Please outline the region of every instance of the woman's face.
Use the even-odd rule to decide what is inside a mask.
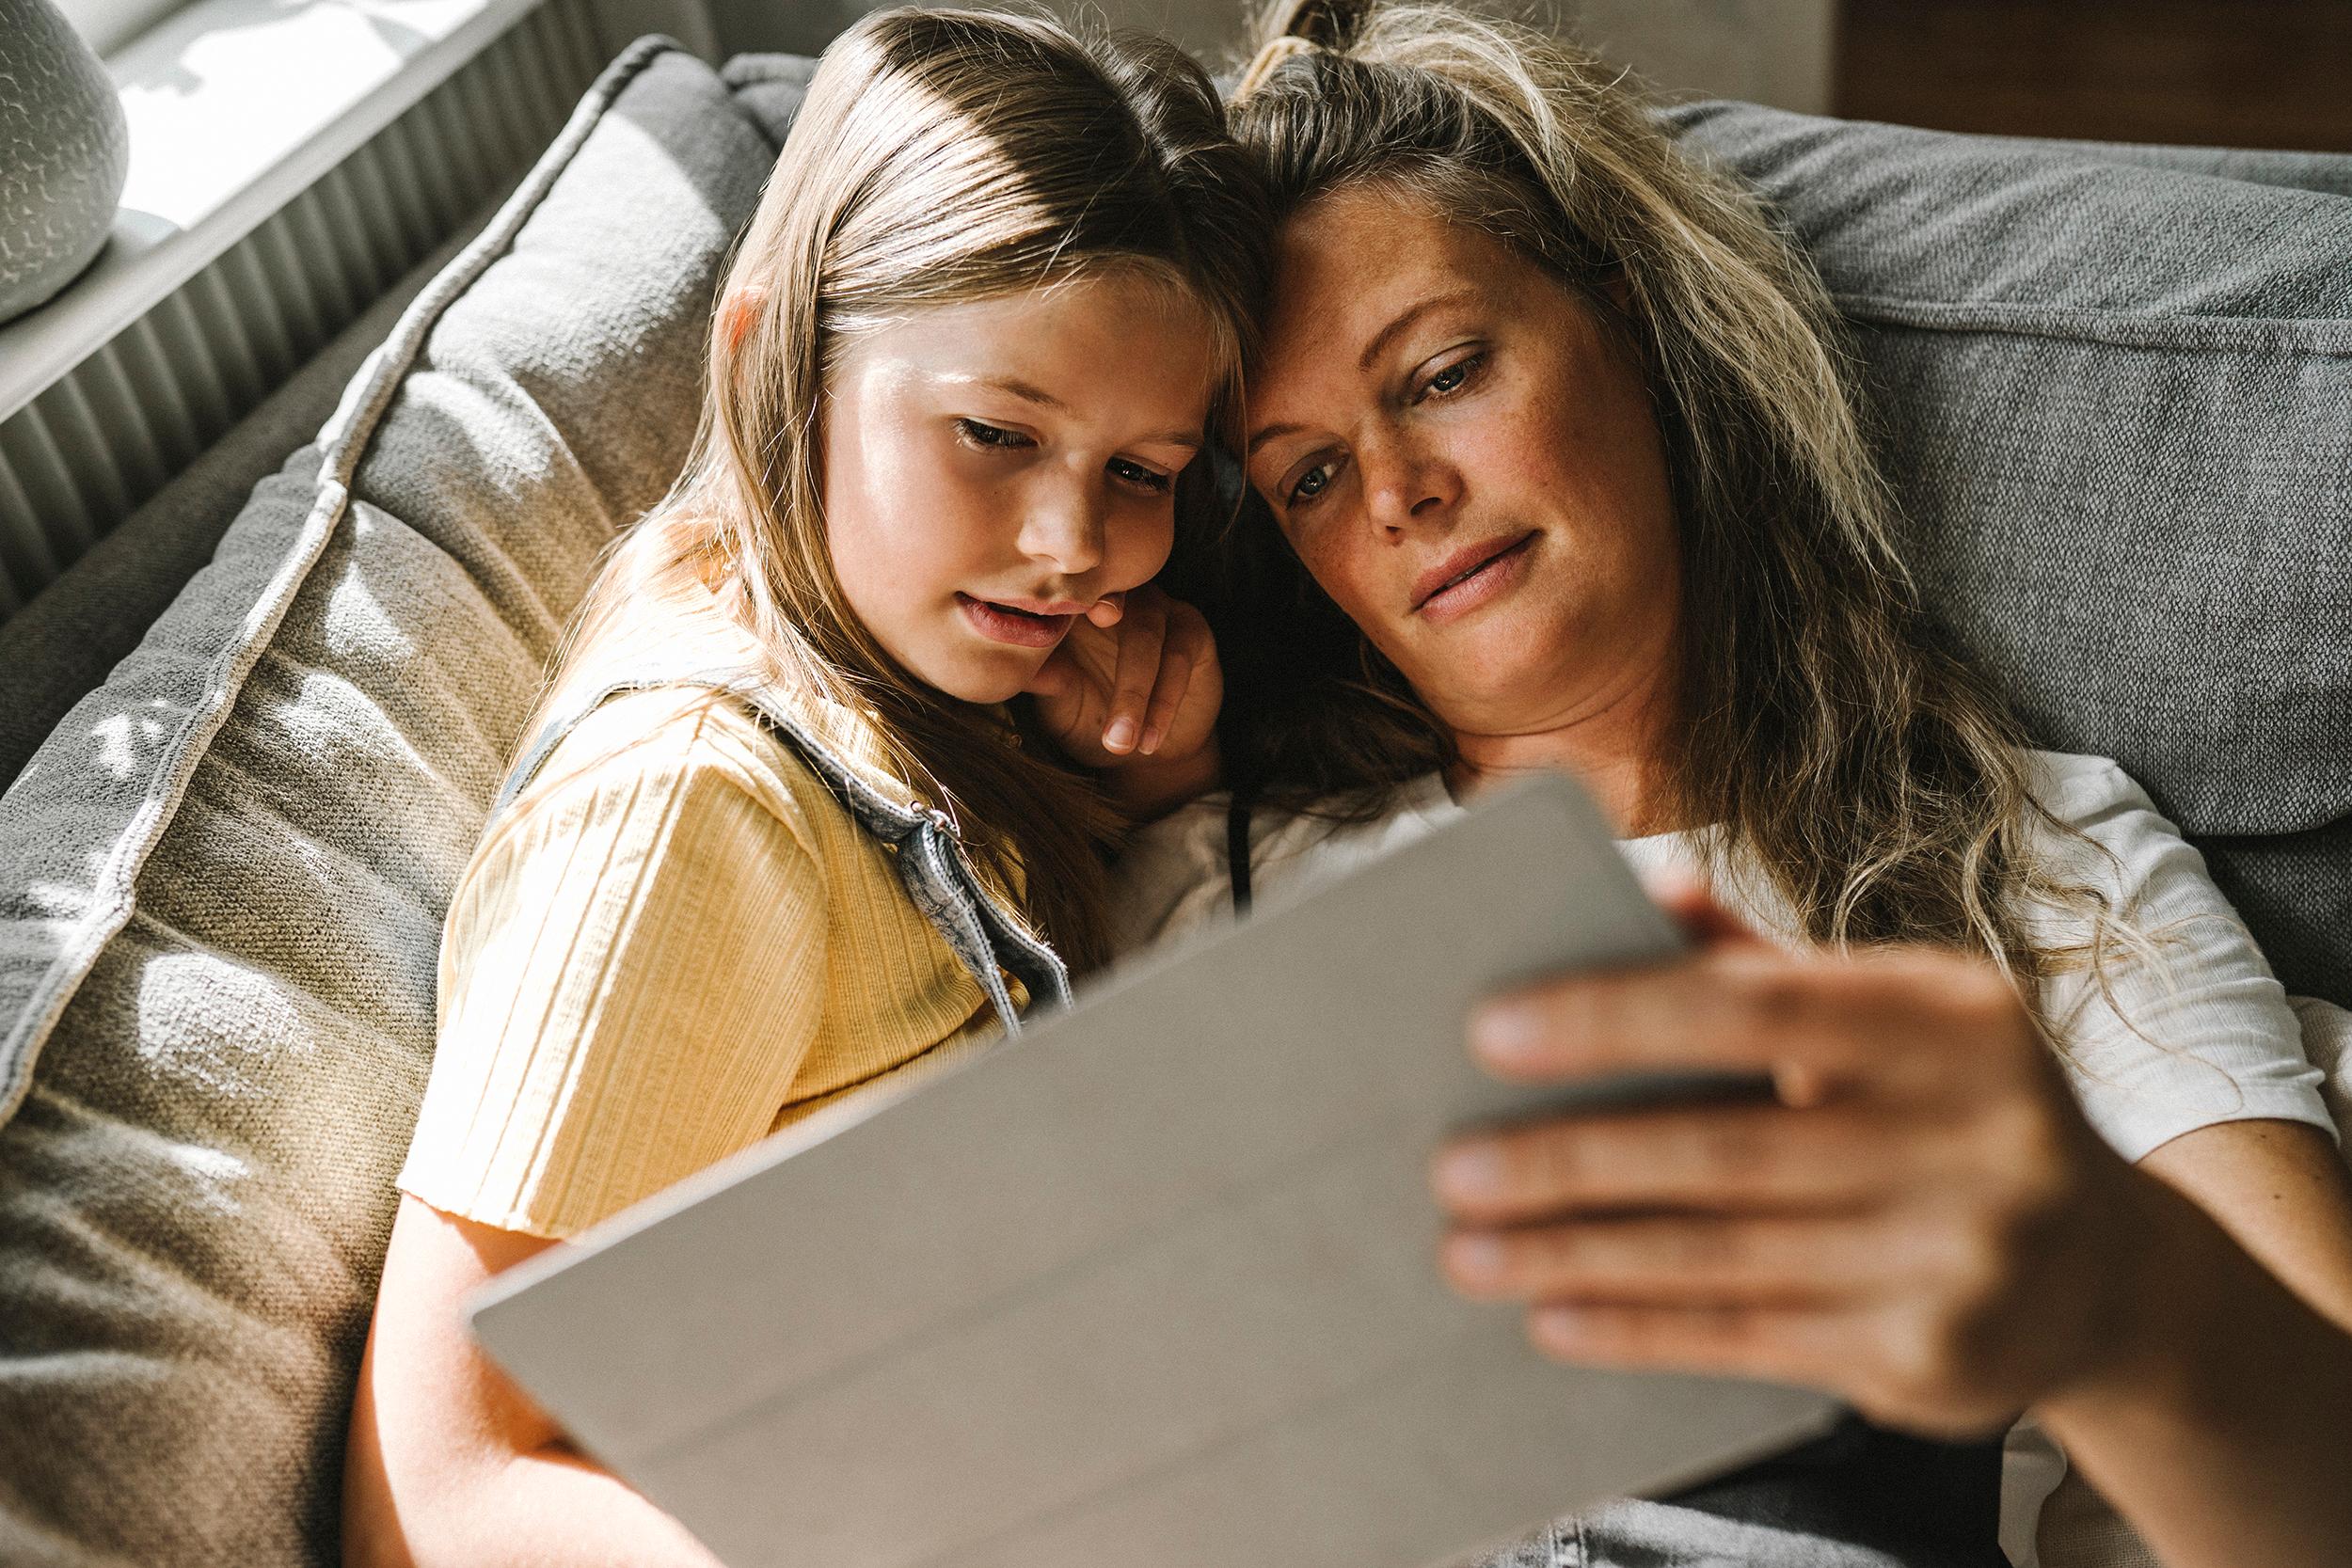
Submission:
[[[926,309],[857,337],[839,358],[829,384],[823,437],[822,497],[832,564],[850,607],[888,654],[915,677],[954,699],[997,703],[1022,692],[1079,616],[1105,596],[1142,585],[1162,567],[1172,545],[1174,479],[1201,446],[1212,371],[1211,325],[1200,306],[1155,279],[1113,271],[1014,294]]]
[[[1677,629],[1679,551],[1663,451],[1641,364],[1583,295],[1486,233],[1453,222],[1417,197],[1362,185],[1327,195],[1300,212],[1278,236],[1278,286],[1262,370],[1249,386],[1249,475],[1309,572],[1456,734],[1528,736],[1599,714],[1671,668]]]

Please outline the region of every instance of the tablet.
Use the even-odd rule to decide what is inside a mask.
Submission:
[[[1528,1347],[1518,1307],[1461,1299],[1438,1276],[1428,1156],[1447,1131],[1580,1097],[1502,1085],[1475,1069],[1462,1039],[1471,1002],[1510,983],[1564,968],[1626,964],[1672,954],[1678,933],[1643,893],[1589,800],[1565,777],[1543,776],[1493,795],[1421,840],[1251,918],[1117,967],[1082,990],[1076,1006],[923,1083],[833,1106],[496,1277],[469,1308],[479,1339],[583,1449],[682,1522],[732,1568],[1410,1568],[1465,1560],[1612,1496],[1682,1485],[1826,1429],[1836,1406],[1822,1395],[1751,1382],[1561,1367]],[[1692,1088],[1678,1080],[1592,1085],[1581,1098],[1620,1099]]]

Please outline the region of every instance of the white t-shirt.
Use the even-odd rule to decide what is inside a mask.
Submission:
[[[2042,831],[2036,847],[2057,879],[2097,889],[2146,931],[2165,931],[2166,980],[2123,962],[2110,970],[2113,1003],[2086,970],[2059,973],[2043,982],[2042,1009],[2067,1046],[2061,1063],[2088,1120],[2125,1160],[2136,1161],[2172,1138],[2201,1127],[2239,1119],[2278,1118],[2307,1123],[2339,1136],[2321,1092],[2323,1072],[2306,1057],[2302,1031],[2319,1011],[2344,1017],[2322,1004],[2291,1003],[2199,854],[2116,763],[2106,758],[2033,752],[2033,792],[2049,812],[2090,842]],[[1120,861],[1116,899],[1120,951],[1232,916],[1226,796],[1200,799],[1138,832]],[[1262,809],[1252,815],[1250,852],[1252,895],[1276,901],[1363,863],[1462,813],[1435,773],[1406,788],[1385,816],[1353,826]],[[2000,1540],[2015,1563],[2031,1564],[2033,1530],[2042,1503],[2063,1474],[2063,1460],[2029,1422],[2020,1422],[2005,1450]],[[1645,880],[1671,871],[1695,877],[1703,864],[1698,832],[1673,832],[1618,841],[1621,852]],[[1717,896],[1763,934],[1793,946],[1803,940],[1786,902],[1764,893],[1723,888]],[[2027,931],[2042,942],[2082,940],[2052,911],[2026,911]]]

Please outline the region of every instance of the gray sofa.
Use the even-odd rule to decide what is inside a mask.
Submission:
[[[35,750],[0,802],[0,1560],[17,1565],[332,1563],[342,1433],[409,1126],[431,1058],[438,928],[539,673],[600,546],[662,491],[693,429],[703,314],[804,84],[807,61],[745,55],[716,73],[668,40],[644,39],[613,62],[521,187],[398,311],[321,428],[254,486],[207,562]],[[2105,150],[1954,137],[1708,103],[1672,112],[1677,135],[1757,184],[1818,259],[1855,332],[1881,446],[1909,512],[1908,550],[1951,628],[2005,683],[2048,744],[2118,756],[2201,844],[2297,993],[2352,1004],[2352,160],[2247,160],[2219,174],[2134,162]],[[87,602],[41,607],[59,627],[90,623]],[[61,586],[103,596],[102,573]]]

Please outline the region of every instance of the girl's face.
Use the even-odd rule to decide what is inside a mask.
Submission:
[[[1198,303],[1156,278],[1114,270],[1014,294],[924,309],[852,340],[834,368],[824,418],[822,498],[833,566],[850,608],[883,648],[917,679],[958,700],[993,705],[1022,692],[1079,616],[1104,598],[1145,584],[1164,564],[1173,541],[1175,477],[1201,450],[1213,365],[1211,320]]]
[[[1671,655],[1679,616],[1679,549],[1664,451],[1642,366],[1582,295],[1488,234],[1454,222],[1422,198],[1360,186],[1323,197],[1287,224],[1278,241],[1278,289],[1260,372],[1251,377],[1248,473],[1309,572],[1456,733],[1531,734],[1602,711]]]

